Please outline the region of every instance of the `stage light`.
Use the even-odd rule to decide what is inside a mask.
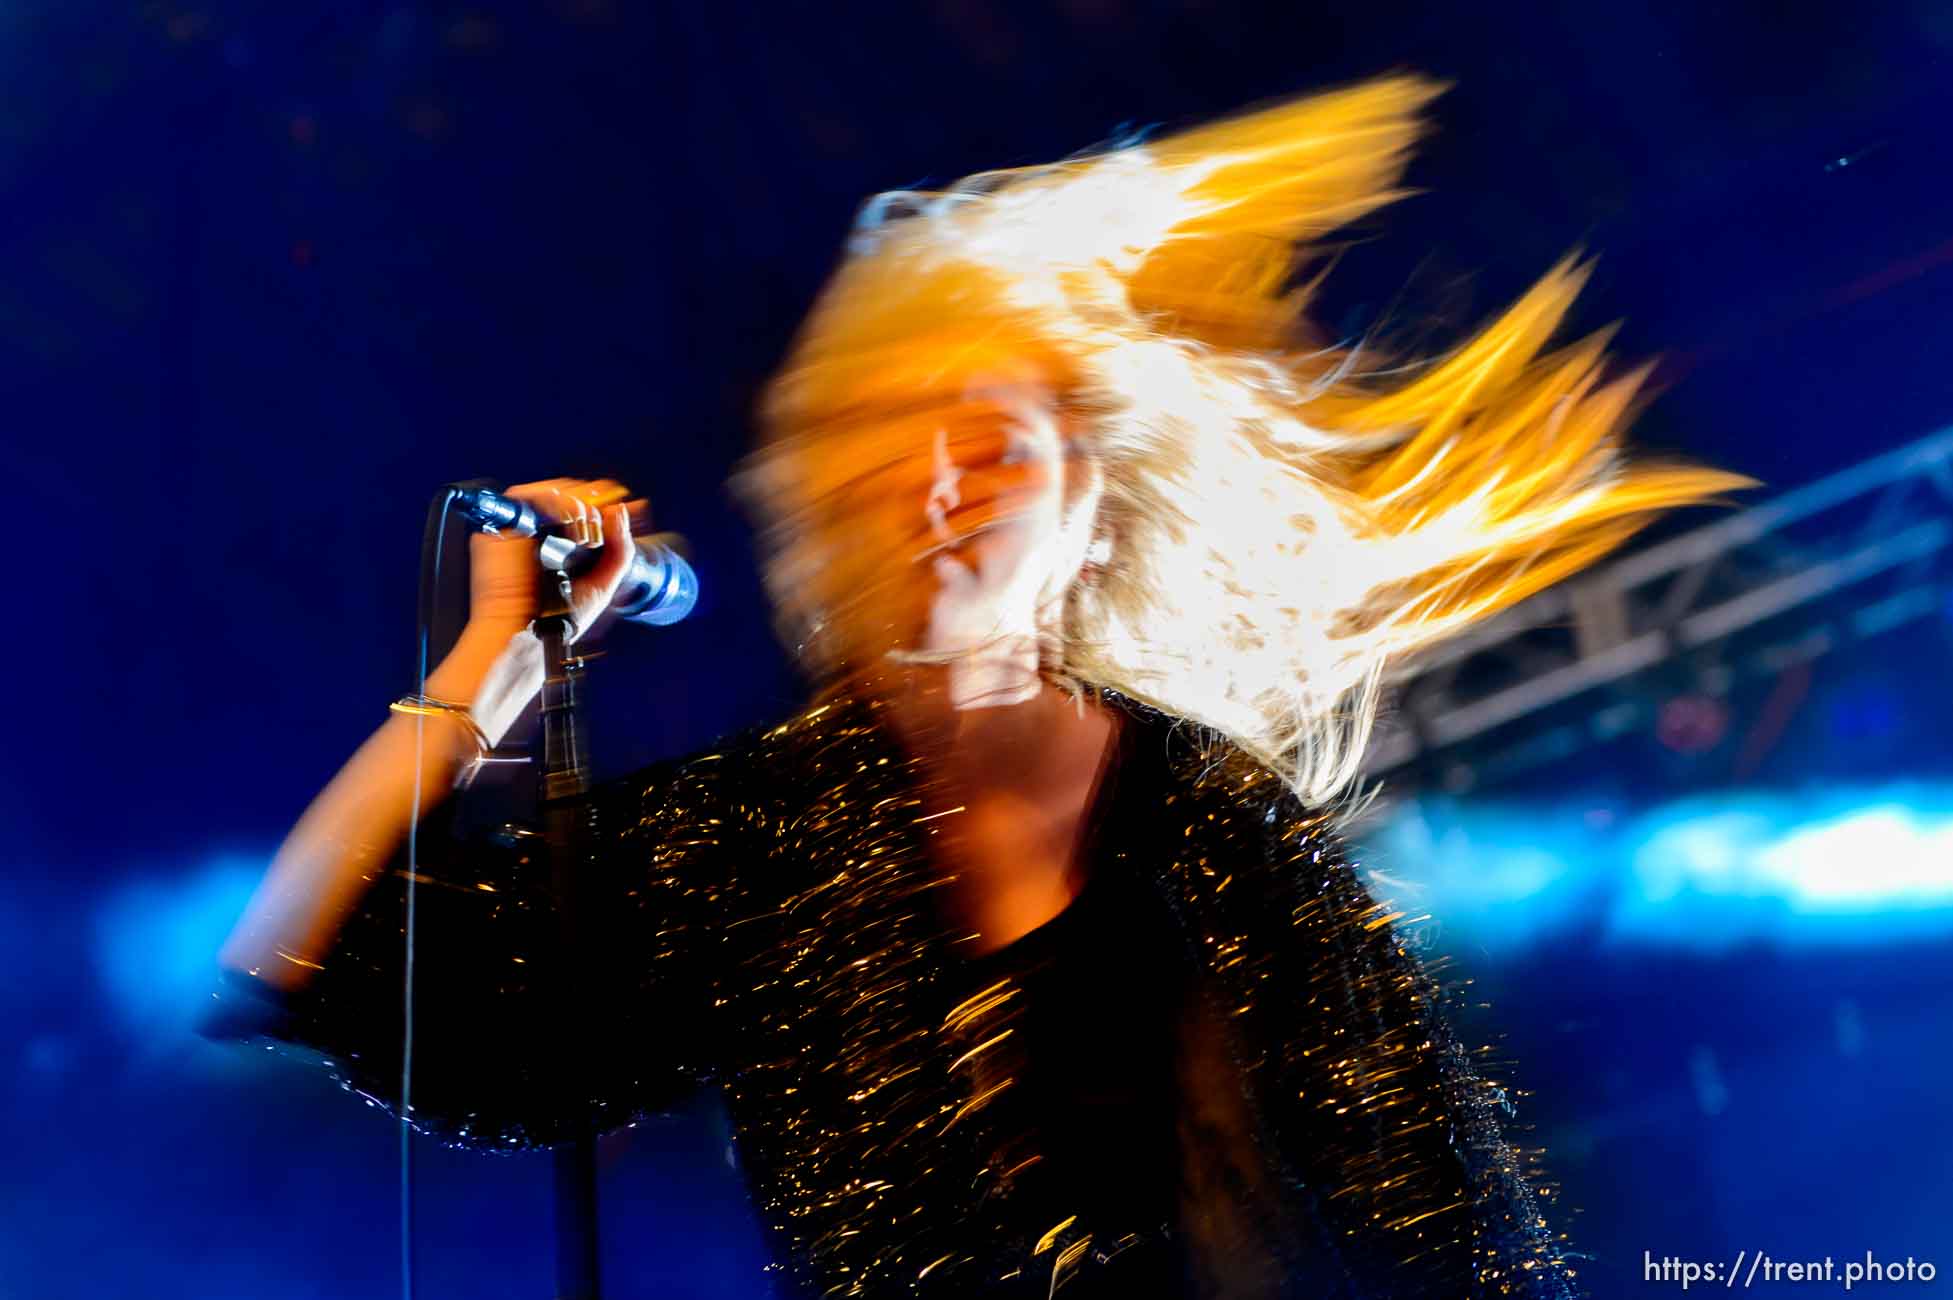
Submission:
[[[1805,911],[1909,909],[1953,904],[1953,817],[1928,818],[1914,809],[1894,804],[1869,808],[1795,830],[1760,850],[1755,865],[1762,880],[1783,886],[1791,902]]]
[[[1785,944],[1852,944],[1953,935],[1953,787],[1912,785],[1809,793],[1754,792],[1697,797],[1629,816],[1610,810],[1602,817],[1584,803],[1475,805],[1463,800],[1417,800],[1359,839],[1359,855],[1379,895],[1432,914],[1451,936],[1487,948],[1537,945],[1576,927],[1622,942],[1719,949],[1757,941]]]
[[[217,857],[190,871],[143,875],[111,890],[96,918],[95,970],[108,998],[128,1029],[162,1046],[173,1040],[187,1042],[212,990],[217,952],[265,869],[263,857]]]
[[[1620,938],[1720,948],[1758,939],[1791,944],[1862,943],[1953,932],[1953,789],[1915,786],[1882,790],[1838,790],[1799,794],[1757,794],[1696,799],[1645,819],[1638,841],[1628,846],[1624,888],[1618,897],[1609,928]]]

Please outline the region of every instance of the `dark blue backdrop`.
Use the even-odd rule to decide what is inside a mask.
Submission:
[[[600,765],[617,772],[791,707],[799,686],[769,634],[744,527],[719,484],[744,445],[750,402],[829,266],[856,202],[868,192],[1061,155],[1133,123],[1179,122],[1401,65],[1456,78],[1412,176],[1427,191],[1369,224],[1324,303],[1331,327],[1452,338],[1577,243],[1603,254],[1579,324],[1625,318],[1624,352],[1662,355],[1671,390],[1642,424],[1641,439],[1790,486],[1948,423],[1953,3],[1452,4],[951,0],[865,6],[557,0],[531,5],[97,4],[12,5],[0,41],[8,104],[0,116],[0,390],[16,537],[12,777],[0,786],[14,856],[0,903],[0,1085],[11,1093],[0,1143],[0,1294],[318,1297],[393,1293],[399,1274],[397,1152],[391,1128],[300,1066],[218,1050],[183,1033],[210,950],[281,831],[410,678],[417,533],[433,486],[456,477],[610,473],[640,486],[695,546],[706,595],[697,618],[665,634],[615,638],[601,673]],[[1607,947],[1575,933],[1479,961],[1575,1219],[1597,1295],[1640,1292],[1640,1252],[1914,1253],[1946,1262],[1953,1186],[1921,1153],[1946,1149],[1946,946],[1693,954]],[[609,1146],[609,1241],[615,1295],[763,1294],[751,1228],[710,1102]],[[545,1165],[424,1151],[417,1171],[422,1294],[546,1295]],[[1947,640],[1942,626],[1889,641],[1877,661],[1825,662],[1817,692],[1884,692],[1889,720],[1843,758],[1833,731],[1792,732],[1757,781],[1946,773]],[[1678,792],[1728,777],[1714,758],[1658,772]],[[1704,1109],[1700,1044],[1715,1041],[1727,1107]]]

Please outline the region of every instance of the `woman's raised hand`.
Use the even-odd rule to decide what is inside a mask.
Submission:
[[[387,719],[316,798],[290,834],[223,951],[222,964],[288,990],[309,979],[347,915],[405,838],[411,825],[447,795],[457,774],[479,755],[475,730],[452,718],[381,714]],[[422,686],[427,697],[467,706],[483,738],[496,745],[543,687],[542,644],[528,630],[539,609],[540,567],[535,539],[473,538],[470,617],[460,640]],[[529,503],[540,517],[598,550],[594,562],[573,582],[571,604],[579,635],[586,634],[611,605],[630,567],[634,510],[643,519],[642,502],[628,502],[628,490],[616,482],[557,479],[510,488],[508,495]]]
[[[629,570],[633,554],[633,515],[641,522],[646,516],[643,501],[629,501],[630,491],[617,481],[558,478],[511,487],[503,494],[531,505],[541,519],[597,553],[596,560],[572,581],[572,607],[578,639],[586,634],[613,602]],[[470,630],[510,637],[528,628],[538,613],[540,573],[536,540],[481,534],[471,540]]]
[[[529,630],[540,608],[541,570],[537,540],[483,535],[471,539],[471,589],[468,625],[455,649],[428,678],[427,693],[436,698],[468,703],[483,734],[497,744],[542,688],[544,671],[540,644]],[[541,519],[596,550],[596,560],[572,581],[571,607],[575,627],[571,640],[585,639],[613,603],[629,571],[634,552],[633,529],[649,519],[644,502],[630,499],[629,489],[612,480],[580,480],[561,478],[511,487],[504,495],[529,503]]]

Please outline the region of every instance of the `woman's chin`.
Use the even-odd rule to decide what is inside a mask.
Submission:
[[[950,666],[949,703],[955,710],[966,711],[1012,707],[1033,700],[1040,694],[1041,682],[1034,665],[1027,671],[1021,664],[999,665],[981,658]]]

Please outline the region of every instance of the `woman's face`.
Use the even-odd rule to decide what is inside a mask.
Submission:
[[[1055,617],[1084,560],[1099,493],[1099,468],[1082,454],[1052,392],[1029,373],[986,371],[926,396],[871,429],[835,436],[814,471],[840,485],[833,526],[858,575],[859,599],[844,631],[851,641],[872,638],[879,646],[944,653],[1018,642],[1034,644],[1039,627]]]

